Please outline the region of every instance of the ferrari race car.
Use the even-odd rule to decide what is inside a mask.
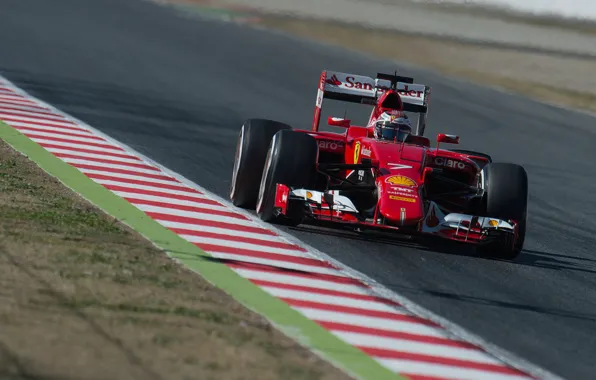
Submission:
[[[526,228],[528,193],[528,181],[525,169],[517,164],[492,162],[490,155],[472,151],[438,148],[442,144],[459,144],[459,136],[439,133],[433,149],[429,139],[424,137],[431,87],[414,83],[414,79],[390,74],[378,74],[376,78],[328,71],[323,71],[320,78],[312,127],[309,131],[295,129],[284,123],[262,119],[248,119],[240,129],[229,196],[235,206],[255,210],[263,221],[288,225],[307,223],[327,224],[348,227],[356,231],[385,230],[412,236],[435,236],[451,240],[475,244],[478,252],[502,259],[514,259],[522,250]],[[343,133],[320,131],[319,126],[324,98],[373,106],[367,126],[354,126],[349,119],[328,117],[329,126],[344,128]],[[416,125],[403,137],[382,138],[378,133],[380,127],[403,115],[417,117]]]

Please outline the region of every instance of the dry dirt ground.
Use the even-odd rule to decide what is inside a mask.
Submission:
[[[334,380],[348,377],[271,327],[266,320],[242,307],[225,294],[207,283],[199,276],[177,265],[142,237],[110,218],[69,190],[0,140],[0,379],[120,380],[187,379],[265,380],[269,379]]]
[[[385,31],[344,24],[262,15],[259,23],[264,26],[317,40],[342,46],[429,69],[451,76],[481,84],[495,86],[540,100],[579,109],[596,112],[596,59],[572,57],[459,42],[453,40],[411,35],[392,31]]]

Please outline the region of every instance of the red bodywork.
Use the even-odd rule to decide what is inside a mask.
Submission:
[[[326,86],[347,86],[358,82],[347,77],[338,80],[335,74],[329,79],[325,70],[320,78],[312,130],[296,130],[307,133],[316,139],[319,147],[319,166],[332,162],[350,165],[368,163],[369,169],[343,168],[338,176],[344,178],[357,178],[363,172],[370,173],[370,179],[376,190],[376,206],[372,218],[363,219],[351,212],[331,211],[329,205],[312,209],[311,218],[360,226],[438,235],[450,239],[477,243],[486,239],[477,217],[460,223],[461,228],[440,228],[439,223],[446,214],[453,213],[464,214],[470,198],[456,192],[442,196],[440,202],[430,202],[428,196],[434,184],[428,178],[438,172],[467,185],[471,188],[478,187],[483,166],[490,161],[486,157],[454,152],[439,148],[440,142],[456,144],[460,141],[457,136],[439,134],[434,149],[428,137],[412,134],[403,144],[375,139],[373,135],[375,122],[383,112],[399,114],[405,111],[402,96],[413,98],[425,95],[427,104],[430,91],[422,95],[420,90],[408,90],[408,84],[401,90],[394,88],[377,89],[374,102],[368,102],[373,108],[367,126],[352,126],[350,121],[338,118],[328,118],[328,125],[342,127],[346,130],[340,133],[319,131],[322,104]],[[278,184],[276,206],[283,215],[287,211],[290,189],[283,184]]]

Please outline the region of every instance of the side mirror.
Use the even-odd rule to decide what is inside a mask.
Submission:
[[[348,128],[349,128],[351,124],[351,120],[342,118],[333,117],[329,116],[331,117],[328,117],[328,125],[333,126]]]
[[[459,144],[459,136],[455,135],[454,135],[439,133],[437,136],[437,143]]]

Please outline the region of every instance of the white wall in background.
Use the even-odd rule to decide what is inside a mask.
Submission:
[[[439,2],[463,4],[469,3],[473,4],[486,5],[501,7],[505,7],[513,10],[540,15],[543,14],[553,14],[571,18],[580,18],[596,20],[596,0],[422,0],[435,3]]]

